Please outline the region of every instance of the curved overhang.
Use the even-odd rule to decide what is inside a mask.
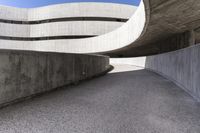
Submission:
[[[135,12],[133,17],[126,23],[122,26],[113,31],[106,34],[95,37],[82,39],[75,39],[77,40],[71,39],[54,40],[30,41],[19,41],[21,40],[16,41],[10,40],[0,39],[0,46],[1,48],[12,49],[31,50],[42,51],[53,51],[57,52],[76,53],[94,53],[108,51],[120,48],[129,44],[139,37],[143,29],[145,21],[145,14],[144,7],[143,3],[141,3],[139,9]],[[45,13],[46,12],[46,16],[48,16],[47,14],[51,14],[52,11],[54,15],[48,15],[52,17],[50,18],[55,18],[55,11],[59,12],[60,11],[64,10],[64,8],[68,4],[60,4],[62,5],[51,6],[43,8],[34,9],[34,11],[31,10],[31,13],[28,15],[30,20],[38,20],[44,18],[42,17]],[[110,4],[110,7],[114,7],[117,5],[118,7],[116,8],[121,8],[121,9],[125,8],[120,4],[113,4],[115,5]],[[118,13],[117,11],[113,16],[113,12],[112,15],[113,17],[118,17],[121,12],[124,12],[120,9]],[[82,11],[78,10],[78,12],[82,13],[82,15],[87,14],[88,11]],[[39,14],[39,12],[42,12],[40,17],[39,17],[33,14]],[[55,32],[50,32],[47,34],[56,34],[56,29]],[[92,10],[96,9],[95,5],[92,9],[88,7],[88,9]],[[106,10],[103,12],[103,16],[106,16],[105,11],[108,12],[108,10]],[[105,4],[101,4],[101,6],[105,8]],[[15,18],[16,19],[18,15],[19,14],[15,15],[14,14]],[[12,31],[8,34],[14,34],[16,33],[11,33]],[[111,16],[111,13],[109,13],[109,16]],[[79,6],[83,4],[83,3],[81,3]],[[79,7],[79,9],[81,9],[82,10],[83,9]],[[108,8],[107,9],[111,10],[112,9]],[[86,5],[88,3],[84,3]],[[11,30],[14,28],[10,28]],[[22,37],[25,35],[21,35]],[[130,6],[126,6],[129,7],[130,9]],[[20,33],[19,31],[17,34]],[[134,36],[130,36],[133,35],[134,33]],[[123,37],[123,39],[120,38]]]
[[[197,32],[191,39],[190,36],[190,32],[193,32],[200,28],[200,13],[199,15],[200,1],[190,0],[179,1],[175,0],[143,0],[146,9],[147,25],[146,25],[142,35],[135,41],[128,45],[122,48],[116,50],[104,52],[104,53],[113,57],[123,57],[144,56],[158,54],[175,50],[190,46],[190,39],[194,41],[198,39]]]
[[[19,49],[27,50],[46,51],[62,52],[71,53],[96,53],[107,54],[113,56],[139,56],[159,53],[159,49],[157,46],[157,42],[178,33],[181,33],[199,27],[200,23],[197,23],[200,16],[196,11],[199,10],[200,2],[194,0],[190,1],[164,0],[142,0],[138,8],[131,18],[125,24],[113,31],[102,35],[90,38],[78,39],[47,40],[37,41],[20,41],[0,40],[0,48]],[[55,12],[59,6],[58,4],[54,9]],[[45,14],[45,12],[42,13]]]
[[[30,40],[31,41],[43,40],[70,39],[77,38],[83,38],[92,37],[104,34],[114,30],[124,24],[129,19],[136,9],[136,7],[129,5],[118,4],[104,3],[96,3],[93,2],[89,3],[71,3],[55,5],[37,8],[30,9],[26,9],[16,8],[10,7],[0,6],[0,39],[9,40],[16,40],[20,41],[26,40],[26,41]]]

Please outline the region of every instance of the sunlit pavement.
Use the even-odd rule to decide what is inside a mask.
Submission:
[[[122,65],[118,66],[115,66],[115,70],[107,75],[80,84],[76,86],[69,86],[54,92],[43,95],[27,101],[12,105],[0,110],[0,132],[3,133],[200,133],[200,104],[194,101],[192,97],[191,97],[181,89],[168,80],[154,73],[141,68],[128,65]]]
[[[112,64],[113,67],[114,65],[114,69],[109,73],[116,73],[123,72],[127,72],[139,70],[143,70],[144,68],[137,66],[133,66],[126,64]]]

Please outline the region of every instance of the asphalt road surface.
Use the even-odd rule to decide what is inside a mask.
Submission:
[[[0,133],[200,133],[200,104],[198,103],[190,96],[170,81],[154,73],[137,67],[126,65],[116,66],[115,70],[105,76],[84,82],[76,86],[71,86],[65,87],[57,91],[33,98],[33,99],[18,103],[7,107],[0,110]]]

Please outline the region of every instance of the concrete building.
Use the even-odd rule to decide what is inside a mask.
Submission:
[[[13,118],[6,118],[0,115],[0,119],[5,119],[8,123],[0,124],[0,131],[7,132],[11,128],[10,132],[29,132],[28,129],[33,130],[30,132],[59,132],[54,127],[62,132],[138,132],[147,133],[152,132],[167,133],[171,132],[176,133],[199,133],[200,129],[199,119],[200,103],[200,73],[199,69],[200,65],[199,26],[200,28],[199,16],[200,2],[196,0],[186,0],[182,1],[174,0],[142,0],[139,7],[121,4],[101,3],[68,3],[30,9],[21,9],[12,7],[0,6],[0,70],[1,74],[0,79],[0,107],[4,107],[16,102],[72,84],[76,84],[81,81],[104,75],[114,68],[109,64],[119,64],[114,69],[113,73],[92,81],[70,90],[50,94],[49,98],[42,100],[36,100],[39,109],[38,114],[40,122],[44,124],[43,120],[49,123],[53,123],[53,126],[46,126],[38,125],[34,117],[37,115],[29,115],[25,113],[28,109],[22,103],[16,107],[9,107],[13,110],[17,108],[24,107],[21,112],[24,112],[26,121],[31,117],[31,122],[28,128],[23,126],[18,125],[14,129],[17,119]],[[50,119],[51,113],[59,117],[51,121]],[[44,116],[42,112],[47,110],[51,112]],[[1,114],[6,114],[8,109],[3,109]],[[29,108],[34,108],[34,105],[26,103]],[[67,114],[72,114],[73,118],[68,119]],[[10,121],[14,121],[14,124],[9,125]],[[78,126],[77,130],[70,128]],[[114,58],[109,61],[110,56]],[[12,116],[15,112],[9,113]],[[51,102],[55,107],[51,107]],[[62,108],[60,113],[58,108]],[[60,126],[63,122],[65,126]],[[56,126],[57,121],[60,125]]]
[[[0,101],[1,106],[3,106],[21,98],[22,98],[51,90],[64,85],[75,83],[79,81],[103,74],[112,68],[109,64],[109,59],[107,56],[74,54],[56,54],[55,52],[59,52],[56,47],[60,49],[66,49],[65,46],[67,41],[71,41],[84,39],[102,35],[112,31],[120,27],[127,22],[136,9],[136,7],[127,5],[106,3],[71,3],[69,4],[62,4],[44,7],[29,9],[23,9],[11,7],[1,6],[0,21],[0,44],[2,49],[1,52],[2,56],[0,57],[2,62],[4,62],[1,67],[1,73],[6,73],[1,76],[1,81],[4,86],[1,94]],[[19,51],[9,51],[8,49],[28,50],[31,51],[35,50],[48,52],[49,50],[44,47],[45,45],[55,53],[38,53]],[[33,86],[28,91],[26,86]],[[20,94],[13,91],[15,90],[20,91]],[[15,85],[19,83],[19,87]],[[24,80],[22,82],[19,78]],[[67,53],[67,51],[63,52]]]

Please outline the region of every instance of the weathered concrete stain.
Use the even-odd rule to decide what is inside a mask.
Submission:
[[[0,73],[1,71],[0,80],[0,108],[1,105],[12,101],[18,99],[39,93],[47,91],[66,85],[85,79],[90,78],[96,75],[103,73],[109,69],[109,57],[105,56],[73,54],[53,53],[48,53],[25,51],[0,50]]]
[[[200,56],[200,45],[196,45],[191,47],[176,51],[158,55],[146,57],[146,68],[152,70],[161,74],[170,79],[180,86],[193,96],[195,98],[199,101],[200,101],[200,70],[199,72],[200,64],[200,60],[199,62]]]

